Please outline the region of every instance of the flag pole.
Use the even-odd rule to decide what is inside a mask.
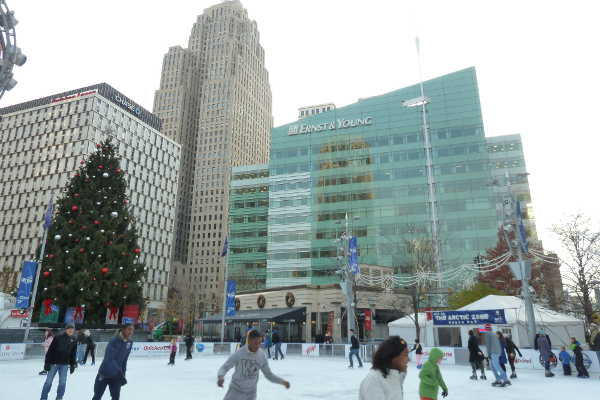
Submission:
[[[224,343],[225,325],[225,319],[227,306],[228,284],[228,254],[229,256],[228,248],[229,246],[228,241],[228,237],[226,237],[225,243],[223,251],[224,255],[224,262],[225,266],[224,273],[224,292],[222,309],[221,330],[221,343]]]

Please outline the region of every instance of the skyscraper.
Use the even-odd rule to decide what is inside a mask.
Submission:
[[[264,51],[260,44],[256,22],[249,19],[246,11],[238,0],[224,2],[206,9],[193,26],[187,49],[172,46],[164,57],[160,88],[155,94],[154,111],[163,121],[163,133],[183,145],[174,249],[173,278],[184,277],[198,295],[203,311],[219,311],[222,300],[224,266],[219,255],[227,235],[229,183],[231,167],[268,162],[272,123],[271,106],[271,93],[264,61]]]

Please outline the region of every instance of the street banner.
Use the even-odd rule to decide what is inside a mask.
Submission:
[[[133,324],[137,323],[139,316],[139,305],[135,304],[131,304],[129,305],[125,305],[123,308],[122,320],[122,324]]]
[[[350,269],[351,270],[353,274],[359,274],[360,272],[360,268],[358,263],[357,242],[357,237],[353,236],[352,236],[349,241],[349,251],[348,262]]]
[[[226,316],[234,316],[236,313],[235,301],[236,289],[236,281],[234,280],[228,280],[227,283],[227,288],[226,311]]]
[[[38,263],[34,261],[24,261],[19,285],[17,293],[16,304],[16,308],[21,309],[25,309],[30,307],[30,300],[38,265]]]
[[[48,310],[44,310],[40,313],[39,322],[42,323],[58,323],[59,319],[60,310],[59,306],[52,304],[48,306]],[[44,308],[46,307],[45,305]]]
[[[370,331],[372,330],[372,312],[370,309],[364,311],[364,326],[365,330]]]
[[[306,343],[302,344],[302,354],[303,356],[312,357],[319,357],[319,347],[317,344],[307,343],[309,344]]]
[[[333,311],[329,312],[328,311],[327,322],[327,334],[331,337],[333,336],[333,332],[334,322],[335,315]]]
[[[507,324],[503,308],[496,310],[487,310],[465,311],[436,311],[432,312],[434,325],[442,326],[446,325],[474,325],[491,324],[502,325]]]
[[[25,356],[26,345],[21,343],[22,344],[15,344],[11,343],[9,344],[0,344],[0,361],[23,360]]]
[[[117,325],[118,323],[119,312],[119,308],[115,306],[114,306],[107,307],[107,309],[105,323],[108,325]]]
[[[520,245],[523,253],[527,254],[529,250],[528,247],[527,233],[524,225],[522,211],[521,202],[517,200],[516,205],[516,212],[517,216],[518,232],[520,241]]]
[[[84,316],[85,312],[81,306],[77,306],[79,307],[68,307],[66,310],[64,319],[64,323],[67,324],[82,324],[84,321]]]

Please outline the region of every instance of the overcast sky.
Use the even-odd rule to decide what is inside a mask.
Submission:
[[[522,133],[539,233],[547,248],[556,249],[558,245],[548,229],[566,214],[581,211],[598,220],[600,216],[598,110],[600,91],[599,13],[594,1],[448,1],[262,0],[247,0],[242,2],[258,25],[270,75],[275,126],[294,121],[299,106],[331,101],[340,106],[355,102],[358,98],[385,93],[418,82],[414,37],[418,34],[421,38],[424,78],[428,79],[471,66],[477,69],[486,136]],[[0,100],[0,107],[99,82],[107,82],[150,110],[159,81],[163,54],[173,45],[185,46],[197,15],[218,0],[103,0],[6,0],[20,21],[17,27],[18,44],[29,57],[27,64],[14,72],[19,85]]]

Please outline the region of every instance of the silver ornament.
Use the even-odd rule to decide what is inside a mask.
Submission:
[[[66,252],[68,255],[69,251],[70,250],[65,250],[65,254]]]
[[[124,270],[123,269],[122,265],[121,267],[119,267],[120,270]]]
[[[102,229],[99,231],[102,233],[106,232]]]
[[[89,237],[84,238],[87,240],[85,241],[89,241],[92,239]]]
[[[71,237],[72,237],[72,234],[69,233],[68,236]]]
[[[80,291],[84,291],[84,288],[80,288]]]
[[[118,212],[114,211],[112,212],[111,213],[111,217],[115,218],[118,217]]]
[[[67,266],[67,269],[70,270],[71,268],[71,266]]]
[[[97,205],[101,205],[101,202],[96,202]]]
[[[106,172],[105,172],[101,175],[105,178],[108,178],[109,176],[110,175]]]
[[[98,258],[101,258],[103,256],[100,254],[99,253]]]
[[[55,241],[56,240],[60,240],[61,239],[61,235],[58,234],[54,236]]]

